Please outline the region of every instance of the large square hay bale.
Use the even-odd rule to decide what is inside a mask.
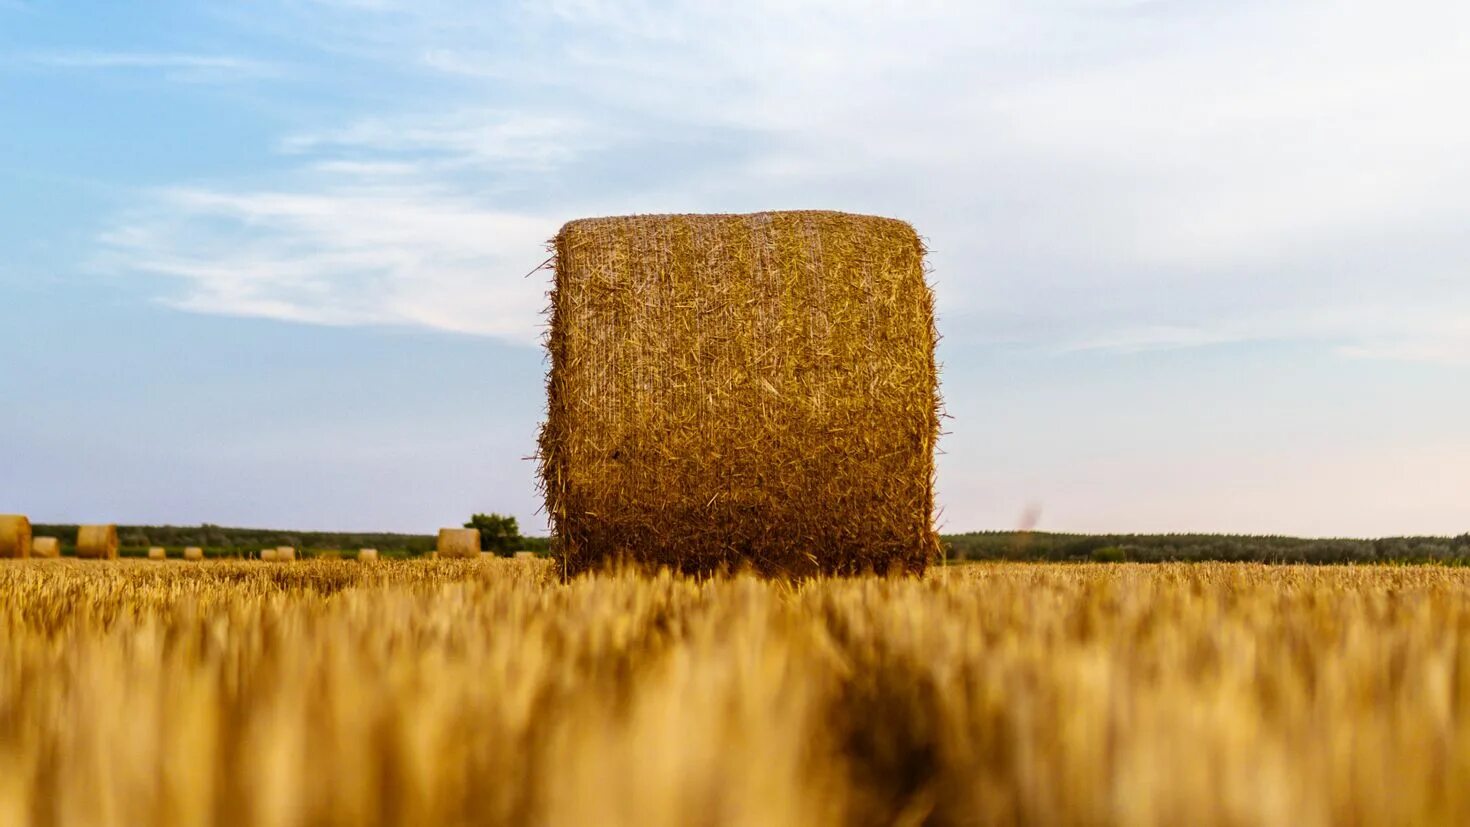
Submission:
[[[76,557],[86,559],[117,559],[119,546],[118,532],[115,525],[84,525],[79,527],[76,549]]]
[[[59,538],[50,536],[33,537],[32,546],[32,556],[38,558],[59,558],[61,554],[61,544]]]
[[[938,550],[933,525],[933,458],[939,418],[933,301],[926,277],[923,244],[911,226],[901,221],[831,212],[778,212],[743,215],[668,215],[579,220],[565,225],[555,239],[555,285],[550,298],[548,413],[540,440],[541,475],[557,545],[568,572],[580,572],[613,558],[693,572],[744,567],[779,575],[923,569]]]
[[[439,557],[448,558],[461,558],[478,559],[481,553],[480,540],[480,534],[477,529],[469,528],[444,528],[439,531],[436,550]]]
[[[33,544],[31,523],[27,517],[22,515],[0,515],[0,558],[8,558],[25,559],[31,557]]]

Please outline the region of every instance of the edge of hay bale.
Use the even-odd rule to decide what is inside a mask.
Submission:
[[[272,562],[276,560],[277,549],[272,548],[268,548],[266,549],[262,549],[259,554],[259,560],[267,562]]]
[[[28,517],[21,515],[0,515],[0,558],[13,559],[26,559],[32,555],[33,547],[32,527]]]
[[[76,547],[76,557],[84,559],[93,559],[114,560],[118,558],[119,540],[116,526],[111,524],[79,526]]]
[[[438,534],[436,545],[436,551],[439,557],[446,558],[479,559],[481,552],[479,530],[471,528],[441,528]]]

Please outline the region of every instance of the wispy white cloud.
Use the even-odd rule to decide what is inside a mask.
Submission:
[[[314,295],[353,295],[352,319],[409,318],[399,307],[432,272],[442,234],[424,232],[387,248],[329,225],[263,209],[288,196],[336,214],[359,216],[387,197],[389,214],[417,226],[463,214],[501,216],[475,247],[480,260],[509,262],[528,254],[560,220],[588,212],[835,207],[896,215],[913,221],[930,240],[944,312],[996,330],[999,338],[1043,347],[1133,350],[1275,340],[1315,342],[1347,355],[1446,361],[1465,350],[1456,314],[1470,302],[1447,271],[1470,257],[1461,229],[1470,210],[1470,169],[1462,161],[1470,117],[1455,101],[1470,78],[1470,57],[1456,39],[1470,22],[1470,7],[1444,0],[1422,3],[1411,13],[1369,0],[1235,3],[1050,0],[1044,3],[690,2],[667,6],[629,0],[575,0],[487,8],[437,0],[382,2],[348,11],[340,1],[290,9],[315,42],[365,57],[400,81],[426,90],[401,106],[283,136],[278,149],[302,163],[290,186],[271,194],[242,182],[168,196],[127,224],[144,239],[124,246],[140,269],[172,261],[169,244],[192,250],[191,236],[157,230],[232,216],[234,245],[289,250],[293,267],[259,267],[235,254],[215,262],[252,266],[252,285],[280,280],[288,303],[239,306],[309,315]],[[225,312],[238,293],[175,266],[171,270]],[[388,256],[372,291],[343,274],[367,270],[371,255]],[[531,313],[518,324],[475,328],[527,340],[537,318]],[[454,295],[443,309],[410,314],[420,324],[459,317]],[[499,296],[494,282],[464,280],[463,289]],[[225,211],[221,203],[249,203],[257,212]],[[515,228],[535,226],[531,239],[513,238]]]
[[[269,77],[281,74],[281,67],[271,62],[236,56],[154,52],[131,52],[78,50],[70,51],[35,53],[20,56],[15,62],[28,66],[57,69],[92,70],[152,70],[163,71],[178,79],[200,81]]]
[[[556,231],[553,221],[504,213],[459,197],[407,187],[312,194],[260,192],[237,194],[182,188],[154,193],[148,204],[133,211],[105,238],[117,264],[181,280],[183,290],[165,295],[171,305],[198,312],[267,317],[323,324],[416,325],[532,343],[535,334],[524,321],[537,315],[544,302],[542,283],[521,276],[544,257],[544,240]]]

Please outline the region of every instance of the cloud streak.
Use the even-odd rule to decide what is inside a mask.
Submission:
[[[156,52],[132,52],[79,50],[27,54],[15,61],[26,66],[62,70],[152,70],[166,72],[170,77],[183,80],[200,81],[275,77],[282,74],[281,67],[273,63],[239,56]]]
[[[1437,0],[1411,14],[1362,0],[1334,3],[985,2],[676,4],[574,0],[493,10],[430,0],[417,4],[372,3],[370,10],[325,3],[299,11],[321,49],[358,55],[425,93],[408,103],[282,136],[277,150],[300,164],[285,186],[263,191],[247,180],[162,193],[108,238],[123,265],[181,279],[185,307],[320,321],[424,324],[531,341],[536,318],[521,286],[506,283],[561,220],[591,213],[827,207],[900,215],[929,236],[944,314],[991,339],[1040,348],[1133,351],[1253,341],[1305,341],[1351,356],[1459,363],[1465,356],[1469,301],[1453,263],[1470,260],[1470,245],[1457,230],[1470,210],[1470,169],[1460,160],[1470,135],[1470,114],[1453,103],[1470,78],[1470,58],[1455,40],[1470,22],[1470,9]]]

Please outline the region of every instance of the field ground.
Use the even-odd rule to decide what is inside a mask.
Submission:
[[[451,825],[1175,824],[1446,824],[1470,822],[1470,570],[1429,567],[1278,567],[1244,564],[982,564],[937,571],[924,580],[838,579],[794,585],[740,578],[705,581],[619,575],[557,583],[543,562],[90,563],[35,559],[0,564],[0,824]]]

